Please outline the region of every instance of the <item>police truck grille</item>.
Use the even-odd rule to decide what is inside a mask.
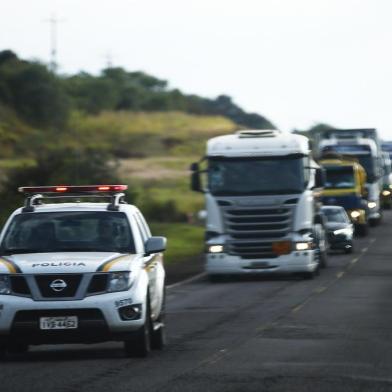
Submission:
[[[108,281],[109,275],[105,273],[101,273],[99,274],[95,274],[92,278],[89,285],[88,290],[88,294],[94,294],[106,292],[108,284]]]
[[[20,275],[12,275],[10,276],[11,286],[11,290],[14,295],[29,296],[31,295],[31,293],[25,277]]]
[[[272,246],[275,241],[281,241],[286,238],[292,229],[292,217],[295,206],[285,205],[281,207],[271,207],[266,206],[258,207],[229,207],[223,208],[223,212],[226,232],[230,237],[227,245],[229,254],[239,256],[245,259],[257,259],[276,258],[277,256],[272,250]]]
[[[41,275],[35,275],[35,279],[42,296],[46,298],[67,298],[74,297],[76,294],[80,284],[82,278],[82,274],[43,274]]]

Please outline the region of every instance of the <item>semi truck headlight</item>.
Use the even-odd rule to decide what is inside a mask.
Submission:
[[[341,228],[343,229],[338,229],[334,231],[333,232],[334,235],[341,235],[343,234],[348,236],[349,234],[350,236],[350,229],[348,228]]]
[[[11,292],[11,287],[10,280],[8,275],[0,275],[0,295],[3,294],[10,294]]]
[[[130,286],[130,272],[113,272],[112,274],[111,272],[109,279],[108,292],[115,292],[128,290]]]
[[[299,251],[309,250],[312,249],[312,243],[310,242],[297,242],[295,245],[296,250]]]
[[[383,196],[388,196],[392,193],[391,192],[387,190],[383,190],[382,193]]]
[[[371,209],[375,208],[377,205],[377,203],[375,202],[370,201],[372,202],[368,202],[368,207]]]
[[[207,253],[223,253],[224,249],[223,245],[209,245],[207,248]]]
[[[353,219],[358,219],[356,218],[360,217],[361,213],[359,211],[355,211],[355,210],[351,212],[350,215]]]

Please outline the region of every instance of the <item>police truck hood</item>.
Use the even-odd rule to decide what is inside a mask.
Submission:
[[[123,254],[111,252],[61,252],[57,253],[40,253],[18,254],[4,256],[0,258],[0,273],[17,272],[30,274],[51,273],[74,273],[97,272],[119,271],[130,270],[131,263],[139,256],[132,254]]]

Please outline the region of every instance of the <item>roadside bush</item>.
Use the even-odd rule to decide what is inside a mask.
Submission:
[[[179,210],[177,205],[174,200],[169,200],[161,202],[153,199],[150,197],[146,197],[141,202],[141,209],[148,220],[156,222],[187,222],[187,215]]]
[[[21,205],[23,201],[23,196],[17,192],[18,187],[22,186],[53,185],[65,185],[69,184],[76,185],[101,184],[119,183],[120,181],[116,174],[117,166],[116,161],[104,150],[88,148],[85,149],[81,148],[60,147],[42,151],[36,160],[36,165],[32,166],[24,166],[9,170],[2,183],[0,195],[2,203],[2,209],[0,213],[0,219],[3,220],[8,216],[11,210]],[[131,201],[136,196],[132,193],[128,193],[128,200]]]

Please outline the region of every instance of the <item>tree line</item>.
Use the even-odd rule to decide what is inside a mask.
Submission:
[[[38,62],[22,60],[11,50],[5,50],[0,53],[0,103],[13,109],[23,120],[36,127],[41,127],[57,130],[65,129],[71,110],[79,110],[89,114],[97,114],[105,110],[116,111],[124,110],[137,111],[182,111],[187,113],[205,115],[223,115],[241,126],[257,129],[269,129],[274,128],[273,124],[263,116],[255,113],[248,113],[234,103],[230,96],[221,95],[213,99],[183,93],[178,89],[171,89],[166,81],[140,71],[130,72],[120,67],[104,68],[98,76],[83,72],[73,75],[56,75],[49,71],[46,66]]]

